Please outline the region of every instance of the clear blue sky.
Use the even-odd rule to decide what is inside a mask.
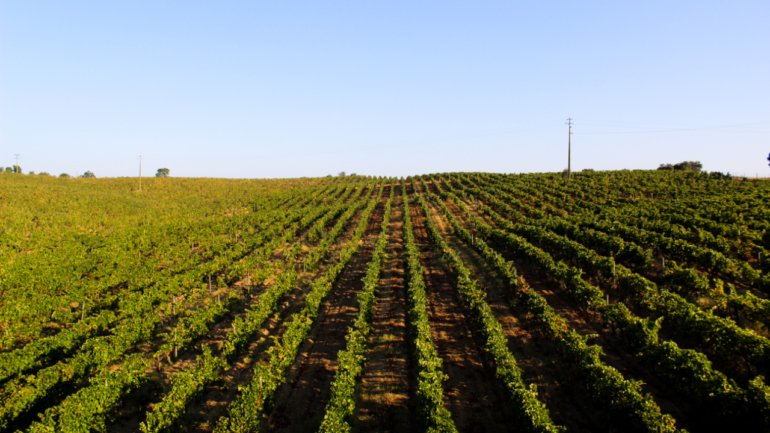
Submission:
[[[770,150],[770,1],[752,1],[292,1],[84,1],[0,0],[0,165],[11,165],[17,152],[23,169],[78,175],[89,169],[99,176],[128,176],[137,173],[137,155],[144,155],[145,174],[167,166],[173,176],[262,177],[320,176],[342,172],[377,175],[400,175],[452,171],[532,172],[561,170],[566,167],[566,117],[574,118],[573,169],[657,168],[658,164],[700,159],[706,170],[769,176],[766,158]]]

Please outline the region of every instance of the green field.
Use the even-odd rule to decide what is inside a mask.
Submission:
[[[770,431],[770,190],[770,181],[671,171],[580,172],[572,175],[451,173],[398,179],[355,176],[278,180],[144,178],[140,192],[136,179],[69,179],[0,173],[0,431],[63,432],[342,432],[500,432],[504,431],[577,432]]]

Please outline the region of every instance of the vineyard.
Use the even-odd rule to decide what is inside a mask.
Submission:
[[[597,432],[770,432],[770,182],[692,172],[617,171],[576,173],[568,180],[560,174],[513,175],[466,173],[427,175],[402,179],[353,176],[286,180],[146,179],[140,192],[132,179],[68,179],[0,173],[0,432]]]

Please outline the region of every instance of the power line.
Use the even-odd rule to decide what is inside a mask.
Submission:
[[[739,128],[752,127],[763,127],[770,126],[770,123],[766,122],[754,122],[752,123],[745,123],[725,125],[720,125],[701,127],[685,127],[669,128],[643,129],[620,131],[610,131],[582,132],[578,135],[622,135],[645,134],[667,133],[674,132],[692,132]]]

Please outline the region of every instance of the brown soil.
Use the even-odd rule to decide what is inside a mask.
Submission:
[[[279,306],[279,311],[270,318],[260,332],[258,338],[250,344],[247,350],[217,382],[208,386],[201,397],[190,407],[179,427],[179,432],[212,432],[218,418],[225,415],[227,407],[236,397],[239,392],[238,387],[246,384],[251,380],[253,366],[261,360],[261,356],[273,343],[273,338],[281,335],[287,324],[285,319],[291,314],[301,309],[301,300],[307,289],[306,287],[297,287]]]
[[[123,400],[131,403],[118,408],[110,423],[110,431],[118,433],[139,431],[139,424],[146,418],[146,413],[171,388],[170,377],[191,365],[203,344],[218,352],[232,328],[232,324],[236,317],[243,313],[247,305],[255,300],[264,289],[261,285],[257,290],[247,288],[245,280],[234,283],[234,288],[242,299],[234,305],[200,342],[180,351],[170,364],[165,359],[150,374],[150,379]],[[298,311],[301,299],[307,289],[299,286],[287,295],[277,309],[283,313],[273,317],[268,321],[259,338],[251,344],[248,353],[255,353],[251,350],[265,351],[268,342],[267,337],[278,329],[284,318],[293,312]],[[187,427],[200,424],[204,430],[209,430],[214,426],[209,426],[211,414],[221,412],[215,409],[228,401],[214,398],[201,406],[202,410],[189,410]],[[238,361],[223,377],[223,383],[242,383],[249,378],[248,373],[254,362],[249,356]],[[161,337],[156,337],[154,341],[143,346],[145,352],[150,353],[161,341]],[[236,393],[230,390],[218,389],[220,397],[225,395],[232,399]],[[300,230],[298,237],[303,240],[312,223]],[[278,260],[277,250],[272,260]],[[207,419],[199,422],[195,418]],[[336,216],[329,223],[336,221]],[[271,282],[275,282],[275,278],[271,278]]]
[[[373,306],[372,317],[373,328],[368,341],[368,348],[360,386],[354,431],[365,432],[413,432],[418,424],[414,406],[414,367],[410,356],[406,324],[406,288],[404,267],[403,226],[403,212],[400,191],[397,191],[393,202],[387,254],[376,293],[376,300]]]
[[[286,296],[282,299],[277,311],[267,322],[256,339],[248,347],[229,370],[215,383],[208,386],[201,397],[188,410],[187,415],[181,424],[179,432],[212,432],[218,418],[226,414],[227,407],[237,396],[239,392],[238,388],[247,384],[251,381],[253,365],[265,359],[266,350],[282,335],[288,325],[287,318],[301,310],[303,306],[303,299],[313,279],[326,270],[327,266],[322,265],[316,272],[301,272],[298,276],[299,280],[297,286]],[[331,247],[330,257],[334,257],[333,253],[346,239],[350,239],[359,217],[355,215],[347,224],[345,231],[336,244]]]
[[[421,251],[421,258],[428,297],[429,317],[431,324],[432,337],[443,362],[443,371],[448,375],[444,383],[444,396],[447,406],[458,429],[463,432],[501,432],[510,430],[512,420],[507,415],[506,407],[509,403],[500,381],[495,378],[493,370],[484,359],[480,348],[482,344],[474,333],[461,305],[455,287],[455,278],[448,273],[438,254],[428,236],[421,209],[413,204],[411,209],[416,241]]]
[[[345,336],[358,311],[356,295],[362,287],[367,265],[371,259],[374,244],[379,233],[383,215],[383,207],[380,203],[372,215],[363,238],[363,244],[342,272],[341,276],[321,306],[317,320],[313,330],[307,340],[301,346],[298,357],[290,371],[288,380],[276,392],[267,422],[268,430],[279,432],[297,432],[316,431],[323,417],[325,405],[329,398],[331,382],[337,367],[337,353],[345,348]]]
[[[220,319],[206,336],[198,342],[179,352],[178,356],[169,364],[164,357],[159,367],[150,373],[150,380],[124,400],[130,403],[118,409],[109,426],[109,431],[118,433],[139,431],[139,424],[146,418],[146,413],[171,387],[170,378],[176,373],[184,370],[192,365],[202,346],[209,346],[215,353],[220,350],[232,328],[232,324],[236,317],[243,313],[245,309],[245,304],[239,302],[224,317]],[[298,304],[306,289],[298,286],[289,293],[276,309],[282,312],[269,319],[256,341],[252,342],[251,347],[247,353],[253,353],[253,349],[259,352],[268,348],[256,348],[267,342],[267,336],[274,332],[281,320],[293,311],[292,307]],[[233,380],[238,371],[251,366],[254,361],[246,357],[246,361],[240,359],[224,377],[224,381]],[[256,299],[265,287],[259,287],[247,297],[247,304]],[[191,415],[196,412],[190,411]]]
[[[284,320],[291,314],[298,311],[302,305],[301,301],[308,288],[308,282],[317,272],[315,273],[300,273],[298,285],[282,299],[276,309],[277,313],[267,320],[263,328],[243,354],[222,377],[219,381],[208,386],[201,397],[192,403],[178,428],[182,431],[211,431],[217,418],[224,414],[227,406],[236,396],[238,385],[247,383],[250,378],[251,368],[273,341],[271,337],[282,334],[285,325]],[[158,401],[168,389],[170,375],[179,370],[192,361],[197,351],[191,348],[180,354],[179,358],[171,365],[163,365],[160,371],[153,373],[154,378],[130,397],[124,400],[132,403],[120,409],[112,422],[111,431],[123,432],[137,431],[139,423],[144,419],[146,410],[151,409],[153,403]],[[199,347],[204,344],[218,351],[231,328],[234,314],[242,312],[243,307],[239,306],[218,322],[209,335],[193,347]],[[247,304],[256,299],[263,288],[247,290]],[[348,224],[347,231],[343,239],[351,235],[355,222],[354,218]],[[270,284],[276,281],[272,277]]]
[[[487,265],[483,258],[471,248],[455,237],[448,230],[444,229],[443,234],[451,246],[458,252],[476,280],[479,287],[487,293],[487,302],[501,324],[509,342],[508,346],[522,372],[523,379],[528,384],[536,384],[538,391],[539,399],[546,404],[555,423],[566,426],[570,432],[602,431],[602,421],[593,415],[598,410],[587,403],[580,383],[575,381],[571,371],[558,362],[558,355],[555,349],[536,328],[528,314],[512,307],[507,291],[508,287],[501,276]],[[439,227],[449,225],[441,223]],[[433,215],[440,215],[434,210]]]
[[[519,273],[535,291],[545,298],[554,311],[567,321],[570,327],[582,335],[597,335],[592,342],[602,347],[603,351],[602,361],[608,365],[614,367],[626,377],[643,381],[643,390],[651,395],[665,413],[672,414],[680,426],[692,431],[708,431],[707,418],[698,409],[682,399],[680,395],[646,368],[632,353],[627,350],[617,336],[613,334],[609,328],[605,327],[601,317],[597,312],[584,310],[562,286],[549,280],[547,276],[538,271],[528,263],[506,254],[507,258],[512,260]],[[472,264],[477,267],[482,258],[466,245],[460,248],[466,255],[476,256],[476,259],[466,260],[466,264]],[[462,219],[462,213],[456,208],[450,206],[457,217]],[[551,410],[555,418],[560,409],[555,408]],[[456,239],[455,246],[460,242]]]

